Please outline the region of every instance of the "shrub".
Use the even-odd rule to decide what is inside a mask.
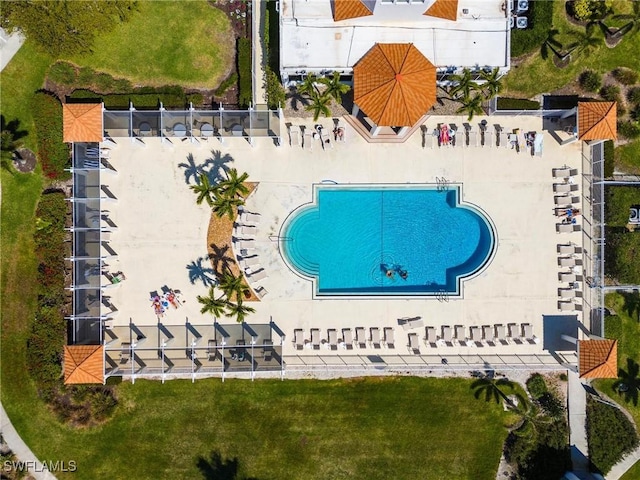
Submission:
[[[552,28],[553,12],[554,3],[549,1],[536,0],[529,3],[529,28],[525,29],[515,29],[511,31],[511,56],[516,57],[529,53],[540,48],[547,36],[548,31]]]
[[[43,172],[49,179],[65,179],[71,176],[64,169],[70,166],[70,159],[69,148],[63,142],[62,106],[56,97],[43,92],[37,92],[32,99],[31,109],[37,134],[38,146],[38,156],[42,164]]]
[[[628,68],[620,67],[613,70],[612,73],[615,79],[621,83],[625,85],[632,85],[638,82],[638,73],[635,71]]]
[[[631,103],[636,104],[640,104],[640,87],[634,87],[629,90],[627,94],[627,98]]]
[[[604,174],[605,178],[611,178],[613,175],[615,167],[614,148],[614,144],[612,140],[608,140],[604,142]]]
[[[610,101],[619,101],[620,97],[620,88],[616,85],[604,85],[600,90],[600,96],[604,99]]]
[[[558,397],[550,392],[546,392],[538,398],[538,402],[546,414],[553,418],[557,418],[561,417],[564,413],[565,407]]]
[[[579,78],[579,82],[582,88],[587,91],[591,92],[595,92],[599,90],[601,86],[602,82],[602,78],[600,74],[592,70],[584,70],[581,74]]]
[[[618,121],[617,126],[617,130],[619,135],[624,138],[631,140],[635,139],[640,137],[640,126],[637,122],[629,121]]]
[[[198,92],[194,92],[194,93],[187,94],[185,98],[187,104],[190,103],[197,106],[203,104],[204,100],[204,98],[202,94]]]
[[[637,122],[640,121],[640,104],[636,104],[630,113],[631,118]],[[636,126],[638,125],[637,123]]]
[[[238,103],[242,107],[248,107],[252,101],[252,77],[251,54],[251,43],[249,39],[245,38],[239,38],[237,42],[237,66],[239,81]]]
[[[611,0],[576,0],[572,2],[571,9],[575,18],[581,21],[592,20],[602,19],[611,7]]]
[[[203,102],[201,94],[197,93],[186,96],[182,87],[170,86],[156,88],[152,87],[142,87],[134,89],[131,94],[101,94],[85,89],[79,89],[75,90],[71,93],[70,98],[79,99],[85,99],[89,98],[102,99],[107,109],[128,109],[130,100],[136,108],[145,109],[143,108],[154,109],[159,108],[159,102],[161,102],[165,108],[174,108],[185,109],[188,103],[188,98],[195,98],[194,103],[199,104]]]
[[[605,474],[627,453],[633,450],[638,444],[638,437],[634,426],[619,409],[588,398],[587,403],[587,415],[586,422],[589,451],[589,457],[594,467],[599,471]]]
[[[96,74],[94,70],[89,67],[81,67],[78,71],[77,82],[78,86],[87,87],[91,86],[93,83],[93,79]]]
[[[219,97],[223,96],[227,90],[237,83],[238,77],[237,73],[233,73],[227,77],[218,87],[214,92],[214,96]]]
[[[77,75],[75,67],[71,64],[67,62],[62,61],[58,61],[51,66],[48,73],[48,79],[56,83],[63,85],[71,85],[75,83]]]
[[[265,87],[267,98],[267,103],[269,107],[274,109],[278,108],[285,103],[286,98],[284,89],[277,74],[268,67],[266,69],[266,83]]]
[[[568,381],[568,375],[566,373],[562,373],[559,375],[559,379],[562,381],[566,381],[564,382]]]
[[[515,98],[501,97],[497,97],[497,110],[536,110],[540,109],[540,104],[539,102],[526,99]]]
[[[533,398],[537,400],[548,391],[544,378],[540,374],[536,373],[531,376],[526,382],[527,389]]]

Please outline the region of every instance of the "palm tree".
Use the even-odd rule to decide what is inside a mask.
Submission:
[[[319,93],[316,85],[317,79],[316,75],[313,73],[308,73],[302,82],[298,84],[296,88],[297,92],[311,96],[313,95],[313,92]]]
[[[321,114],[326,117],[331,117],[331,112],[329,108],[329,104],[331,103],[331,97],[325,94],[321,94],[314,91],[310,96],[311,104],[306,106],[305,105],[305,110],[313,112],[313,120],[316,122]]]
[[[336,102],[340,103],[341,101],[342,95],[347,93],[352,88],[348,85],[344,84],[340,82],[340,72],[334,71],[332,77],[324,77],[319,79],[320,83],[326,86],[326,91],[325,89],[324,94],[329,96],[333,98]]]
[[[200,173],[199,180],[195,185],[191,185],[190,188],[197,194],[197,198],[196,202],[199,206],[205,199],[209,206],[213,207],[216,198],[220,193],[220,186],[218,185],[211,184],[208,175],[204,173]]]
[[[483,114],[484,112],[482,105],[483,99],[481,95],[477,94],[471,98],[463,99],[463,104],[457,111],[457,113],[468,113],[468,121],[472,120],[475,114]]]
[[[503,87],[501,80],[501,76],[500,71],[498,67],[489,72],[485,71],[481,71],[481,76],[485,83],[481,85],[481,89],[486,93],[486,99],[490,99],[494,97],[499,94]]]
[[[220,277],[219,287],[224,293],[230,301],[234,298],[239,302],[242,302],[242,298],[244,291],[248,288],[244,281],[243,277],[241,275],[235,276],[231,271],[227,271]]]
[[[627,358],[627,370],[619,369],[618,376],[620,377],[613,383],[613,388],[623,395],[626,402],[632,402],[634,406],[638,406],[638,394],[640,390],[640,379],[639,375],[640,371],[640,367],[637,362],[631,358]]]
[[[515,407],[514,402],[500,389],[505,387],[508,388],[513,389],[515,383],[505,378],[498,379],[493,375],[487,374],[476,380],[471,384],[471,388],[475,390],[474,396],[477,399],[484,394],[485,401],[489,402],[493,398],[497,404],[502,400],[511,408]],[[516,396],[520,402],[524,402],[524,399],[519,395]]]
[[[220,219],[226,215],[227,215],[230,220],[233,220],[236,214],[236,210],[238,206],[243,205],[243,201],[241,199],[230,197],[224,194],[220,194],[215,197],[212,204],[212,209]]]
[[[470,96],[470,92],[479,88],[477,83],[473,80],[471,71],[466,67],[461,75],[453,75],[448,79],[456,84],[451,88],[450,92],[450,96],[454,99],[458,99],[458,94],[461,93],[461,98],[467,100]]]
[[[214,287],[210,287],[208,296],[197,296],[197,301],[202,304],[201,308],[200,313],[211,313],[215,317],[219,317],[223,315],[227,315],[226,309],[229,305],[228,300],[224,298],[224,294],[216,299]]]
[[[243,323],[247,315],[256,312],[254,308],[246,306],[240,299],[235,303],[229,302],[227,306],[228,310],[226,314],[227,317],[233,317],[235,316],[238,323]]]
[[[569,34],[577,40],[569,46],[569,53],[577,52],[575,54],[583,54],[587,57],[601,44],[602,40],[601,38],[594,36],[595,29],[592,24],[586,26],[584,31],[581,30],[572,32]]]
[[[242,198],[249,193],[249,189],[244,184],[248,178],[248,173],[245,172],[239,175],[237,169],[234,168],[227,171],[227,179],[219,183],[223,195],[233,199],[234,198],[238,197]]]
[[[530,438],[538,433],[541,427],[553,423],[554,419],[553,417],[543,415],[541,409],[536,405],[532,403],[524,401],[519,401],[517,405],[512,406],[510,409],[520,417],[519,423],[513,430],[516,435],[527,438]]]

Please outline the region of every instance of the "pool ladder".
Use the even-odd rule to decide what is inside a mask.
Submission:
[[[446,191],[450,188],[449,187],[450,182],[444,177],[436,177],[437,191]]]
[[[439,302],[443,302],[448,303],[449,301],[449,296],[445,290],[441,290],[436,294],[436,298],[437,298]]]

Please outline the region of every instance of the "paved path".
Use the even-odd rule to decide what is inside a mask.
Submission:
[[[623,476],[636,462],[640,461],[640,447],[629,454],[622,460],[612,467],[610,471],[606,476],[606,480],[617,480]]]
[[[584,478],[589,478],[588,474],[589,468],[588,451],[588,447],[586,431],[586,392],[584,388],[577,372],[568,370],[568,402],[571,456],[573,467],[573,472],[582,477],[580,474],[586,474]]]
[[[43,467],[41,463],[21,438],[11,423],[2,405],[0,403],[0,430],[5,441],[19,461],[26,462],[30,474],[38,480],[56,480],[56,477],[48,471],[43,471]]]
[[[4,29],[0,28],[0,71],[2,71],[24,43],[25,38],[21,33],[7,34]]]
[[[267,1],[262,0],[252,2],[252,40],[253,50],[252,54],[253,58],[253,99],[254,105],[266,103],[266,93],[264,87],[265,72],[264,43],[264,38],[269,33],[265,31],[264,21]],[[278,21],[277,17],[269,20],[272,21]]]

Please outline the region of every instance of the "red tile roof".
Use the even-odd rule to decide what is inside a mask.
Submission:
[[[101,142],[103,138],[102,103],[72,103],[70,104],[63,104],[63,142]]]
[[[337,21],[354,18],[373,15],[373,12],[360,0],[333,0],[333,15],[334,21]]]
[[[615,140],[617,137],[617,102],[578,102],[578,138],[581,140]]]
[[[412,126],[424,115],[434,103],[436,98],[436,73],[434,65],[419,52],[413,44],[376,44],[354,67],[354,101],[359,108],[379,126]]]
[[[617,378],[618,374],[617,363],[617,340],[600,339],[598,340],[584,340],[578,341],[579,367],[579,373],[581,378]]]
[[[92,384],[104,382],[104,358],[102,345],[68,345],[64,347],[64,384]]]
[[[441,18],[454,21],[457,21],[458,0],[436,0],[427,10],[423,15]]]

